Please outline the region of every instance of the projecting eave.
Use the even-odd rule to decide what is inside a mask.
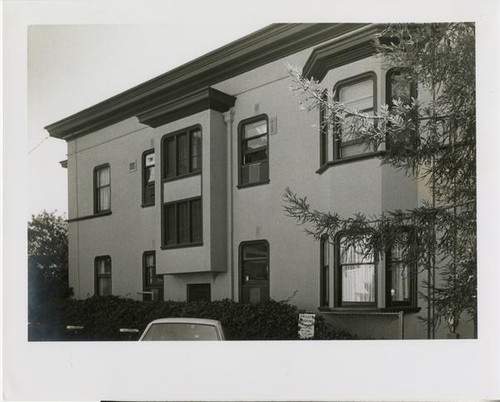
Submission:
[[[93,132],[128,118],[146,114],[155,109],[178,99],[188,97],[195,92],[296,52],[367,26],[367,24],[354,23],[312,24],[296,23],[298,24],[273,24],[222,47],[170,71],[66,118],[44,127],[51,136],[67,140]]]

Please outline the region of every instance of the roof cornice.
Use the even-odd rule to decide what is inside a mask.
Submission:
[[[45,127],[51,136],[68,140],[100,129],[125,119],[145,113],[162,105],[201,89],[205,88],[306,48],[363,27],[367,25],[358,23],[312,24],[297,23],[293,24],[273,24],[222,47],[157,77],[143,83],[73,115]]]
[[[321,82],[329,70],[342,66],[370,56],[376,53],[376,48],[374,39],[374,35],[382,29],[379,24],[369,24],[355,31],[339,36],[328,43],[313,50],[309,58],[304,65],[302,73],[304,77],[309,79],[314,78],[316,81]]]
[[[190,115],[209,109],[215,110],[222,113],[225,112],[234,105],[236,98],[232,96],[211,88],[204,88],[190,94],[170,102],[168,102],[146,112],[137,115],[139,122],[147,125],[151,127],[157,127]]]

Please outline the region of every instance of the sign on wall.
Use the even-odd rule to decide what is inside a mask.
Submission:
[[[315,318],[315,314],[299,314],[299,338],[302,339],[309,339],[314,338],[314,330]]]

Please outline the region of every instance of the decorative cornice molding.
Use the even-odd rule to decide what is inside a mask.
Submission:
[[[211,88],[204,88],[180,98],[166,103],[146,112],[137,115],[139,122],[154,128],[196,113],[209,109],[215,110],[224,113],[234,105],[236,98],[232,96]]]
[[[373,37],[381,29],[379,24],[372,24],[363,27],[353,32],[350,32],[335,39],[328,43],[313,50],[303,69],[302,74],[305,78],[313,78],[318,81],[321,82],[326,75],[330,70],[346,64],[354,62],[370,56],[376,53],[376,49]]]
[[[313,24],[294,23],[296,24],[273,24],[196,59],[166,73],[75,114],[45,127],[53,137],[61,138],[66,140],[90,133],[133,116],[144,114],[151,110],[201,89],[205,88],[314,45],[358,29],[366,25],[356,23],[340,24],[342,23],[329,24],[325,23]]]

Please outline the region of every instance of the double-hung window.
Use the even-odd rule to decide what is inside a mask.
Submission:
[[[335,100],[344,104],[348,110],[370,116],[376,112],[376,75],[373,73],[365,73],[337,83],[334,89]],[[353,114],[347,114],[344,120],[334,125],[333,158],[335,160],[359,156],[368,153],[372,153],[376,149],[371,149],[351,132],[351,125],[357,119]],[[363,124],[368,127],[374,122],[370,119],[365,119]]]
[[[184,177],[190,175],[201,173],[201,158],[202,136],[201,128],[198,126],[190,128],[164,136],[162,144],[163,174],[163,179],[172,179]]]
[[[164,297],[164,286],[163,275],[156,275],[156,267],[155,254],[154,250],[149,252],[145,252],[143,256],[143,287],[144,295],[142,299],[152,301],[163,301]]]
[[[143,206],[149,206],[154,205],[155,201],[155,155],[154,150],[144,152],[142,159],[142,202]]]
[[[360,306],[376,306],[376,263],[374,253],[367,248],[367,238],[363,236],[353,245],[351,241],[347,241],[346,235],[339,234],[336,238],[336,264],[335,268],[336,284],[336,305],[339,307]]]
[[[173,247],[194,245],[198,245],[202,243],[202,200],[200,196],[196,198],[167,203],[163,205],[163,246],[168,247]]]
[[[263,115],[242,121],[239,126],[240,146],[240,163],[239,186],[245,186],[259,184],[264,184],[269,182],[269,163],[268,140],[268,119],[266,115]]]
[[[102,296],[107,296],[112,294],[112,285],[111,256],[101,256],[95,258],[95,295]]]
[[[111,179],[110,168],[109,164],[105,164],[97,167],[94,170],[94,213],[99,213],[106,212],[111,210],[111,203],[110,199],[111,195]]]

